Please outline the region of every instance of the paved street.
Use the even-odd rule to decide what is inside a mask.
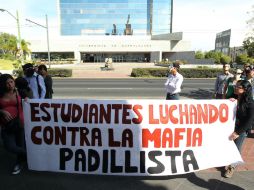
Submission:
[[[100,99],[165,99],[165,90],[164,85],[166,78],[160,79],[135,79],[131,78],[119,79],[85,79],[75,79],[70,78],[66,79],[54,79],[54,98],[71,98]],[[183,85],[181,96],[184,98],[201,99],[211,99],[214,86],[214,79],[185,79]]]

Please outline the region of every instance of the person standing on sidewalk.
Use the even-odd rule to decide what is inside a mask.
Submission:
[[[172,65],[174,66],[169,67],[170,71],[168,78],[165,84],[166,92],[167,92],[166,96],[166,100],[178,100],[179,98],[179,94],[181,91],[181,86],[183,82],[183,76],[179,73],[180,65],[178,62],[176,62]]]
[[[48,73],[47,68],[46,66],[42,64],[43,65],[39,65],[38,68],[38,72],[44,79],[46,90],[45,99],[52,99],[53,94],[53,90],[52,85],[53,87],[53,82],[52,78]]]
[[[234,77],[234,75],[229,72],[229,68],[230,68],[229,64],[225,64],[224,66],[223,64],[223,73],[218,74],[216,79],[215,86],[215,98],[218,99],[223,99],[224,95],[224,90],[226,83],[227,82],[229,78]]]
[[[23,166],[22,165],[26,160],[25,140],[24,131],[24,120],[23,111],[21,103],[21,98],[18,92],[15,88],[15,84],[14,79],[11,75],[7,74],[2,74],[0,77],[0,121],[1,135],[3,142],[4,148],[8,151],[16,155],[16,162],[11,173],[14,175],[19,174],[21,171]]]
[[[254,68],[253,66],[249,66],[245,68],[245,73],[246,77],[245,75],[245,80],[248,80],[250,82],[253,89],[251,90],[254,90]],[[254,91],[253,92],[253,100],[254,98]]]
[[[30,63],[28,63],[23,66],[23,70],[25,75],[24,77],[27,81],[29,85],[29,86],[33,92],[33,99],[43,99],[45,98],[46,90],[45,83],[43,77],[39,75],[36,73],[34,68],[32,64]]]
[[[245,80],[241,80],[237,82],[235,89],[235,94],[238,95],[238,99],[236,115],[235,129],[233,133],[229,136],[229,140],[234,140],[235,143],[239,151],[240,152],[248,131],[251,127],[254,120],[254,101],[252,97],[252,87],[249,81]],[[229,165],[226,170],[224,174],[224,177],[228,178],[232,177],[236,167],[237,167],[237,163],[232,163],[234,164]]]
[[[235,86],[237,82],[237,81],[242,80],[241,75],[242,75],[242,71],[241,69],[237,69],[235,73],[234,77],[229,78],[226,82],[225,86],[224,87],[224,92],[223,96],[224,95],[223,99],[235,98],[235,99],[237,98],[235,94],[234,93]]]

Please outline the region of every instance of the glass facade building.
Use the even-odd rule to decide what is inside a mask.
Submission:
[[[61,26],[61,35],[71,36],[88,35],[153,35],[170,33],[171,29],[171,0],[59,0],[59,10]]]

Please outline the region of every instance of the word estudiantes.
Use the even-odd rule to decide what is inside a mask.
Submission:
[[[78,123],[78,122],[94,124],[140,124],[143,120],[143,106],[138,104],[133,105],[131,104],[83,104],[83,105],[68,103],[69,104],[59,103],[30,103],[31,115],[31,122],[38,122],[42,121],[47,122],[57,122],[62,121],[66,123]],[[148,110],[149,124],[210,124],[217,121],[224,123],[228,121],[229,113],[228,105],[223,103],[218,105],[208,104],[180,104],[172,105],[162,104],[156,105],[148,104]],[[154,112],[159,112],[159,116],[155,116]]]

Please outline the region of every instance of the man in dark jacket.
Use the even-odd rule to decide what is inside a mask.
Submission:
[[[52,90],[53,82],[52,78],[49,74],[48,76],[47,67],[44,65],[39,65],[38,68],[38,72],[44,79],[45,84],[46,88],[46,92],[45,99],[52,99],[53,93],[53,88]]]

